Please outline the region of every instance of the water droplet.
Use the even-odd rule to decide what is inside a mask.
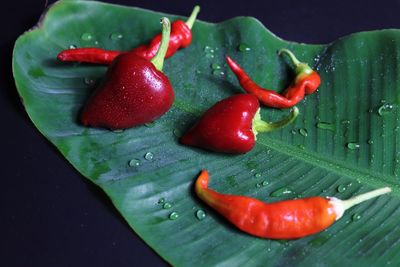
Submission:
[[[284,187],[279,189],[278,189],[271,193],[270,195],[273,197],[279,197],[291,194],[293,193],[293,190],[289,189],[291,188]]]
[[[196,70],[196,74],[201,74],[201,71],[200,70]]]
[[[342,120],[341,123],[344,124],[350,124],[350,120]]]
[[[124,129],[117,129],[112,131],[112,132],[116,133],[120,133],[124,132]]]
[[[346,144],[347,148],[352,149],[350,150],[355,150],[360,148],[360,144],[352,142],[350,142]]]
[[[163,209],[168,209],[172,208],[172,204],[168,203],[170,202],[165,202],[163,205]]]
[[[361,215],[357,213],[356,213],[352,215],[352,219],[353,223],[355,221],[357,221],[361,219]]]
[[[297,134],[297,131],[293,129],[289,132],[292,132],[290,133],[294,135]]]
[[[149,122],[144,124],[146,127],[150,128],[154,127],[156,123],[155,122],[154,120],[153,122]]]
[[[347,190],[348,186],[343,184],[339,185],[337,188],[337,192],[341,193]]]
[[[160,204],[164,204],[165,202],[165,198],[160,198],[157,203]]]
[[[140,166],[140,162],[141,163],[139,159],[131,159],[128,163],[129,166],[132,167],[136,167]]]
[[[174,129],[173,132],[174,136],[179,137],[181,137],[182,133],[180,129]]]
[[[270,183],[269,182],[265,180],[261,183],[262,186],[266,186]]]
[[[215,51],[212,47],[208,46],[205,46],[204,50],[206,55],[206,58],[214,58],[214,51]]]
[[[383,105],[379,107],[378,112],[379,115],[382,116],[386,115],[392,112],[394,106],[392,105],[394,104],[386,103],[384,104]]]
[[[123,38],[123,35],[120,33],[113,33],[110,35],[110,39],[115,41],[119,40]]]
[[[214,70],[220,70],[222,67],[217,63],[213,63],[212,65],[211,63],[211,68]]]
[[[212,74],[216,76],[222,76],[226,74],[221,70],[213,70]]]
[[[319,122],[316,124],[317,128],[326,130],[335,131],[335,125],[331,123],[325,122]]]
[[[202,220],[205,219],[206,215],[206,213],[202,210],[200,209],[196,211],[195,215],[198,220]]]
[[[95,82],[95,80],[91,78],[87,77],[86,78],[85,76],[84,81],[85,84],[90,86],[94,84]]]
[[[81,35],[81,39],[84,41],[91,41],[93,39],[93,35],[90,33],[86,33],[88,32],[84,33]]]
[[[299,132],[302,136],[307,137],[308,136],[308,132],[305,128],[301,128],[300,130],[299,128]]]
[[[75,49],[78,47],[76,45],[72,44],[69,46],[69,49]]]
[[[242,52],[246,52],[251,50],[251,47],[248,45],[244,43],[241,43],[238,47],[238,51]]]
[[[147,152],[144,156],[145,159],[149,161],[151,161],[153,159],[154,155],[152,152]]]
[[[257,173],[253,176],[256,178],[260,178],[261,177],[261,173]]]
[[[207,45],[207,46],[204,47],[204,51],[207,53],[214,53],[214,49],[211,47]]]
[[[168,216],[170,220],[174,220],[178,219],[179,215],[178,213],[174,211],[175,212],[170,213],[170,215]]]
[[[370,145],[371,145],[375,142],[373,140],[369,140],[366,142]]]
[[[305,146],[303,145],[298,145],[297,147],[302,150],[305,150]]]

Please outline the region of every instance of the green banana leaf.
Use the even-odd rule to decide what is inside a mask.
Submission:
[[[82,47],[95,46],[108,49],[127,50],[147,41],[160,30],[159,19],[163,14],[141,9],[87,1],[60,1],[50,8],[37,27],[21,36],[16,42],[13,57],[13,69],[17,88],[29,116],[39,130],[82,175],[103,189],[134,231],[166,261],[177,266],[400,266],[399,190],[400,158],[399,104],[400,100],[400,30],[385,30],[352,34],[327,45],[311,45],[288,42],[276,37],[254,18],[240,17],[216,24],[197,21],[193,29],[193,43],[187,48],[182,50],[164,63],[164,73],[169,76],[176,94],[173,108],[154,123],[118,132],[83,127],[78,122],[79,113],[90,93],[106,71],[106,67],[81,64],[64,64],[56,61],[57,53],[71,46]],[[260,85],[282,91],[294,77],[288,60],[277,55],[279,48],[289,48],[303,61],[307,62],[321,74],[322,84],[317,92],[308,96],[298,106],[301,114],[293,124],[279,131],[259,135],[255,149],[244,155],[224,155],[179,145],[179,136],[199,118],[203,112],[217,101],[242,91],[236,79],[224,62],[224,54],[231,55]],[[330,228],[318,234],[297,240],[277,241],[252,237],[239,231],[198,200],[193,193],[193,182],[201,169],[207,169],[211,175],[210,187],[223,193],[252,196],[267,202],[317,195],[345,198],[382,186],[391,186],[393,192],[352,208]],[[262,108],[261,115],[266,120],[277,120],[289,111]],[[171,21],[181,17],[167,14]]]

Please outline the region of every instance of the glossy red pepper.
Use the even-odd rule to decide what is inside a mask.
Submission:
[[[354,197],[347,200],[342,200],[332,197],[312,197],[301,199],[280,201],[273,203],[266,203],[251,197],[222,194],[208,188],[209,176],[207,171],[203,170],[195,182],[195,191],[198,197],[241,230],[251,235],[263,238],[278,239],[294,239],[303,237],[317,233],[325,229],[342,217],[344,211],[366,200],[391,192],[391,188],[387,187],[368,192]]]
[[[272,123],[262,122],[259,112],[259,102],[256,97],[250,94],[238,94],[220,101],[206,111],[197,123],[185,134],[181,137],[180,142],[183,144],[202,148],[218,152],[231,153],[245,153],[249,151],[254,147],[257,133],[262,132],[267,132],[279,129],[291,123],[298,116],[298,109],[295,107],[293,111],[287,117],[280,121]]]
[[[120,54],[124,52],[94,48],[77,48],[71,49],[64,50],[58,54],[57,58],[61,61],[68,62],[79,62],[101,64],[111,64],[114,59]],[[174,21],[171,26],[171,30],[170,39],[167,52],[166,53],[165,58],[169,58],[176,53],[178,49],[188,47],[192,40],[192,33],[191,29],[200,10],[200,6],[195,6],[190,16],[186,22],[179,20]],[[161,40],[161,34],[157,34],[147,45],[142,45],[133,49],[130,51],[143,58],[149,60],[154,57],[159,48]]]
[[[247,92],[256,96],[263,105],[270,107],[283,109],[292,107],[301,101],[304,97],[304,96],[312,93],[320,86],[320,77],[318,73],[311,69],[308,65],[297,60],[297,59],[292,52],[286,49],[280,49],[279,54],[285,53],[289,56],[295,66],[295,72],[296,76],[294,82],[281,94],[278,93],[272,90],[266,89],[261,87],[251,80],[247,73],[235,62],[228,56],[226,56],[227,64],[236,76],[242,88]]]
[[[170,24],[168,18],[162,18],[162,22],[163,28],[160,48],[155,57],[150,61],[142,58],[131,52],[119,55],[109,68],[104,80],[91,97],[84,108],[81,118],[82,123],[86,126],[103,127],[111,129],[121,129],[128,128],[155,120],[169,110],[173,103],[174,97],[174,93],[168,78],[161,72],[165,54],[167,49],[170,31]]]

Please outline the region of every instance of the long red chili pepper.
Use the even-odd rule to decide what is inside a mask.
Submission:
[[[266,89],[261,87],[251,80],[247,73],[234,61],[227,55],[226,58],[228,65],[236,76],[243,89],[249,93],[253,94],[258,98],[260,102],[266,106],[276,108],[289,108],[297,104],[303,99],[305,95],[313,93],[317,89],[320,84],[320,76],[305,63],[300,62],[294,55],[292,52],[286,49],[280,49],[279,54],[285,53],[289,56],[295,66],[295,72],[296,76],[294,82],[285,90],[283,94],[280,94],[272,90]]]
[[[195,182],[195,191],[198,197],[214,209],[241,230],[252,235],[264,238],[277,239],[294,239],[314,234],[325,229],[342,217],[344,211],[360,203],[372,198],[391,192],[390,188],[386,187],[368,192],[354,197],[347,200],[342,200],[332,197],[312,197],[301,199],[281,201],[273,203],[265,203],[257,199],[244,196],[222,194],[208,188],[209,176],[207,171],[203,170]]]
[[[58,54],[57,58],[61,61],[68,62],[79,62],[101,64],[107,65],[112,63],[113,60],[120,54],[125,52],[116,51],[90,47],[91,48],[77,48],[64,50]],[[179,20],[174,21],[171,25],[171,34],[167,52],[165,58],[168,58],[174,54],[175,54],[178,49],[187,47],[192,42],[192,34],[191,29],[200,10],[200,6],[195,6],[190,16],[186,22]],[[135,48],[130,51],[143,58],[149,60],[153,58],[159,49],[162,35],[160,33],[153,37],[149,44],[140,46]]]

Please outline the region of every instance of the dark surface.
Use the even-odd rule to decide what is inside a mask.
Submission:
[[[128,226],[102,191],[87,181],[65,161],[52,145],[41,136],[30,121],[17,95],[12,75],[11,66],[12,48],[17,37],[36,23],[46,5],[46,0],[24,0],[22,1],[8,1],[3,4],[1,20],[2,30],[0,41],[0,113],[2,125],[1,136],[2,162],[0,204],[0,261],[2,266],[167,266]],[[240,3],[226,0],[202,1],[145,1],[122,0],[109,2],[141,7],[173,14],[188,15],[195,4],[200,4],[202,8],[199,18],[206,21],[217,22],[236,16],[253,16],[260,20],[267,28],[280,37],[289,40],[310,43],[327,43],[352,32],[388,28],[400,28],[398,13],[400,9],[400,1],[331,1],[331,3],[319,0],[311,1],[255,1],[247,0]]]

